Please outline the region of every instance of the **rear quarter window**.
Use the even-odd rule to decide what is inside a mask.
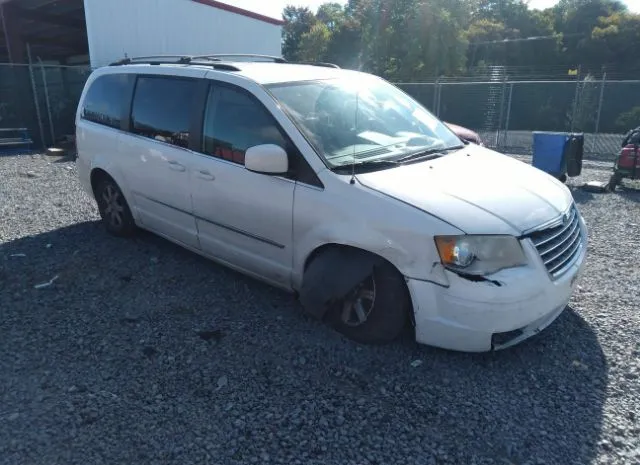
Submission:
[[[82,119],[110,127],[117,128],[121,127],[122,119],[126,111],[126,105],[131,94],[131,87],[134,80],[127,74],[108,74],[96,78],[90,86],[86,94],[83,104],[81,115]]]

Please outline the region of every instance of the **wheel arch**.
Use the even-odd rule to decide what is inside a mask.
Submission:
[[[304,261],[303,272],[306,271],[309,265],[317,256],[334,248],[352,250],[372,255],[386,262],[393,267],[398,273],[402,275],[397,266],[392,263],[385,257],[377,253],[352,245],[335,242],[328,242],[320,245],[310,251]]]
[[[303,292],[305,292],[305,277],[312,262],[317,258],[325,254],[330,254],[333,252],[340,252],[334,254],[330,260],[334,262],[338,268],[341,260],[358,260],[360,258],[371,257],[372,266],[379,266],[381,263],[389,266],[403,279],[405,290],[410,298],[410,291],[405,277],[398,267],[387,258],[380,254],[356,246],[335,242],[329,242],[320,245],[311,250],[306,256],[299,285],[299,296],[304,300]],[[406,309],[412,326],[415,326],[415,317],[413,309],[412,299],[409,298],[410,307]],[[317,317],[321,318],[324,312],[319,308],[311,312]],[[342,266],[346,265],[346,262],[342,261]],[[366,268],[368,264],[366,263],[362,265]]]
[[[108,179],[114,181],[117,185],[117,182],[107,171],[100,167],[96,167],[91,170],[90,177],[90,182],[92,190],[95,196],[97,186],[98,186],[99,182],[104,181],[102,180]]]

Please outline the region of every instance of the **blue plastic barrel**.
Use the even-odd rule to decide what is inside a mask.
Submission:
[[[552,132],[533,132],[533,156],[532,165],[537,168],[551,175],[558,177],[565,174],[566,169],[565,152],[565,148],[570,136],[568,133]]]

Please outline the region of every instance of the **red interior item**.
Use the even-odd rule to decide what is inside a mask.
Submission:
[[[626,145],[621,151],[619,156],[618,163],[619,168],[633,169],[634,161],[636,158],[636,150],[634,145]],[[640,168],[640,153],[636,162],[637,168]]]

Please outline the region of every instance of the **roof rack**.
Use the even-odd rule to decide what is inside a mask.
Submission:
[[[309,65],[313,66],[326,67],[339,69],[341,68],[337,65],[332,63],[322,62],[303,61],[301,62],[289,62],[292,64],[298,64]]]
[[[143,64],[148,63],[159,61],[166,62],[171,58],[178,59],[170,63],[187,64],[191,61],[191,56],[181,55],[151,55],[149,56],[131,57],[126,57],[118,61],[112,63],[108,66],[117,66],[131,64],[139,62]]]
[[[129,58],[128,57],[112,63],[108,66],[120,66],[132,64],[147,64],[151,65],[172,64],[182,64],[186,65],[191,64],[210,66],[216,69],[228,71],[240,71],[240,69],[230,64],[219,62],[221,61],[204,56],[200,57],[196,56],[174,55],[153,55],[151,56],[145,56]]]
[[[233,61],[237,58],[244,59],[257,59],[257,61],[269,61],[281,64],[297,64],[324,67],[340,69],[338,65],[332,63],[308,61],[290,62],[283,58],[276,56],[253,54],[212,54],[210,55],[155,55],[135,57],[127,57],[112,63],[108,66],[119,66],[133,64],[148,64],[152,65],[169,64],[182,64],[186,65],[191,64],[207,65],[221,70],[236,71],[240,71],[240,69],[230,63],[221,63],[224,61]]]
[[[216,60],[221,60],[225,58],[229,58],[233,59],[238,58],[258,58],[264,60],[268,60],[272,61],[276,63],[287,63],[287,60],[281,57],[268,55],[252,54],[213,54],[209,55],[202,55],[190,57],[193,59],[203,58],[207,59]],[[228,61],[233,61],[232,59]]]

